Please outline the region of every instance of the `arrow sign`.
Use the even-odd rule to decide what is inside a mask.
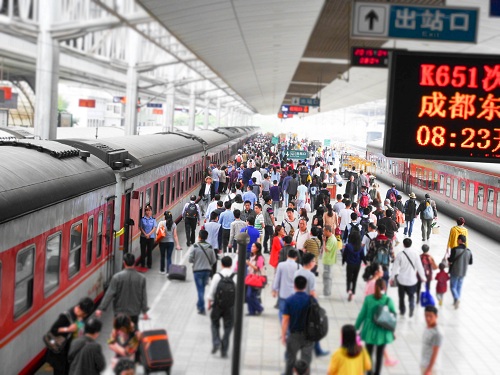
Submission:
[[[378,21],[378,17],[377,13],[373,10],[372,10],[365,16],[365,20],[368,20],[369,22],[369,30],[373,30],[375,21]]]

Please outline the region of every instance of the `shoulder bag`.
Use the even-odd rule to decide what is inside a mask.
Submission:
[[[386,303],[382,305],[378,305],[373,316],[373,321],[377,326],[389,331],[394,332],[396,328],[397,321],[396,314],[395,314],[389,310],[388,305],[389,297],[387,297]]]
[[[165,226],[161,225],[162,226],[159,226],[156,237],[156,242],[160,242],[160,240],[164,238],[166,235],[166,230]]]
[[[399,285],[398,279],[398,275],[395,275],[393,278],[389,283],[391,287],[398,287]],[[412,267],[415,271],[415,268],[412,262],[406,253],[407,252],[402,251],[402,253],[406,256]]]
[[[50,330],[43,336],[43,340],[48,350],[56,354],[60,353],[64,350],[68,343],[73,333],[71,332],[64,335],[54,335]],[[66,311],[64,314],[68,319],[70,323],[70,325],[74,323],[70,313]]]
[[[198,246],[199,244],[199,246],[202,250],[207,259],[208,262],[210,266],[212,266],[211,261],[207,253],[205,248],[199,243]],[[212,277],[214,272],[213,273],[213,268],[210,273],[210,277]]]

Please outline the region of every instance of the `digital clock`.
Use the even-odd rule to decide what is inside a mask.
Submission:
[[[390,61],[390,74],[384,146],[384,155],[392,157],[452,160],[498,162],[500,157],[500,56],[393,51]]]
[[[351,47],[351,66],[372,67],[388,68],[389,54],[390,50],[386,49],[375,48],[359,47]]]

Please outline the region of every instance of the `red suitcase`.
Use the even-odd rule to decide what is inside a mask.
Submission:
[[[169,345],[167,332],[163,329],[158,329],[156,330],[143,331],[140,346],[141,361],[147,375],[152,372],[164,371],[168,374],[170,374],[170,370],[173,364],[173,359]]]

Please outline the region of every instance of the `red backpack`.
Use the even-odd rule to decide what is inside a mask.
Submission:
[[[359,203],[359,206],[363,208],[364,208],[368,207],[369,203],[369,198],[368,194],[364,192],[365,193],[362,193]]]

